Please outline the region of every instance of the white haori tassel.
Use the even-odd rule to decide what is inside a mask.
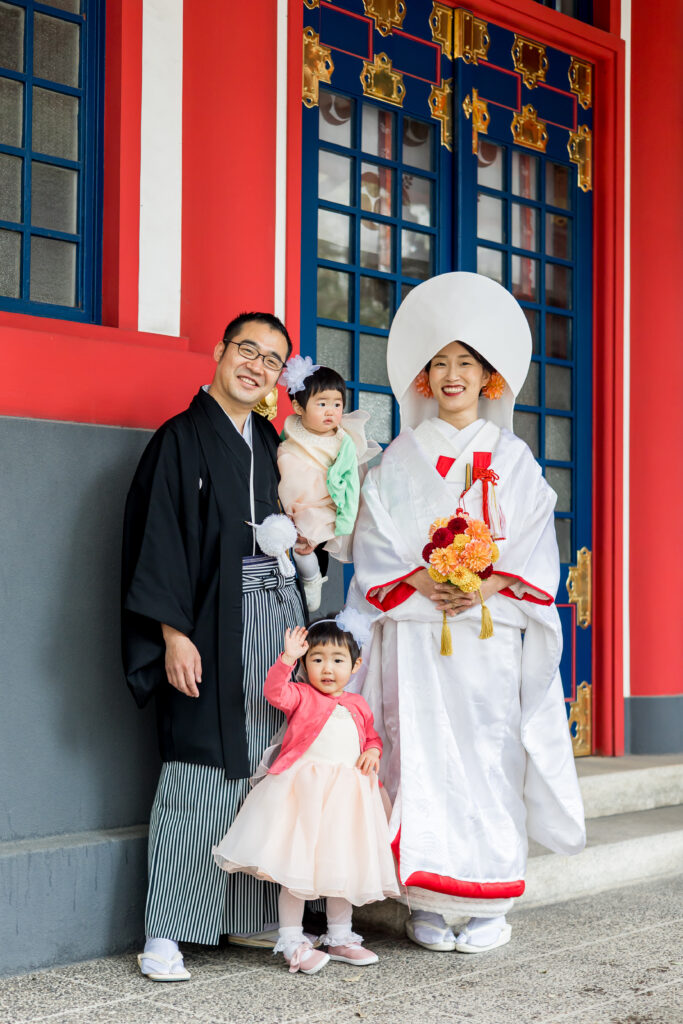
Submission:
[[[297,537],[297,530],[291,520],[284,514],[271,514],[260,524],[248,524],[255,527],[256,540],[261,550],[267,555],[277,558],[279,569],[284,577],[289,578],[295,575],[295,568],[287,552],[296,543]]]

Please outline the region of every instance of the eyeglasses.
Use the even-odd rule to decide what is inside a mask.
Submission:
[[[240,354],[247,360],[252,361],[260,358],[263,362],[265,368],[269,370],[278,372],[282,370],[284,363],[278,356],[273,353],[269,353],[265,354],[260,351],[257,346],[249,342],[241,342],[231,341],[227,344],[235,344]]]

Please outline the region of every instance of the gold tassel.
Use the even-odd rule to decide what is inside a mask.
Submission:
[[[481,604],[481,631],[479,637],[481,639],[486,639],[491,638],[494,634],[491,613],[485,604],[481,592],[479,588],[478,593]]]
[[[446,612],[444,610],[441,637],[441,645],[440,654],[443,656],[451,656],[453,652],[452,643],[452,638],[450,629],[447,620]]]

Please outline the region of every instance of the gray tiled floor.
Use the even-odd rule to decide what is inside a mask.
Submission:
[[[0,981],[0,1024],[281,1024],[526,1024],[683,1024],[683,880],[683,876],[612,891],[593,898],[518,912],[511,917],[514,938],[508,946],[486,955],[431,954],[407,942],[378,937],[371,943],[382,958],[376,967],[356,968],[332,963],[316,976],[289,975],[281,959],[266,952],[228,948],[188,950],[186,960],[193,975],[191,982],[161,986],[140,977],[132,954],[87,962]]]

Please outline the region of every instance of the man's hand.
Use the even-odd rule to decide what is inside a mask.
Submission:
[[[282,658],[285,664],[293,666],[308,650],[309,646],[307,640],[307,630],[303,627],[299,626],[292,629],[287,629],[285,633],[284,646],[284,651]]]
[[[356,767],[366,776],[371,772],[378,774],[381,754],[378,748],[372,747],[362,752],[356,763]]]
[[[184,634],[170,626],[162,624],[162,633],[166,645],[165,666],[167,677],[170,684],[180,692],[190,697],[199,697],[199,690],[197,684],[201,683],[202,675],[201,657],[197,648],[189,638]]]

